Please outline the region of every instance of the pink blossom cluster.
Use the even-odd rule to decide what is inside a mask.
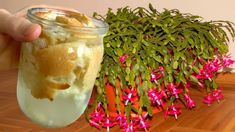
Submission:
[[[183,102],[187,109],[192,109],[197,106],[191,97],[189,93],[189,89],[191,86],[190,79],[186,78],[185,84],[180,83],[176,84],[175,81],[164,84],[163,78],[165,73],[164,67],[160,66],[159,68],[152,71],[150,75],[150,81],[157,85],[156,87],[147,89],[147,95],[150,101],[152,107],[158,107],[162,108],[165,112],[165,116],[173,116],[176,120],[182,112],[181,105],[177,102]],[[147,131],[150,126],[147,120],[148,113],[144,116],[142,115],[126,117],[125,114],[120,113],[115,117],[110,117],[106,112],[105,114],[104,109],[100,102],[97,108],[94,112],[90,114],[89,123],[93,126],[99,129],[102,127],[107,129],[108,132],[111,128],[115,126],[119,126],[123,131],[128,132],[133,132],[137,130],[142,130]],[[205,62],[201,57],[198,62],[203,65],[199,72],[200,73],[192,73],[198,80],[198,85],[204,88],[205,80],[212,81],[218,71],[224,68],[231,66],[234,62],[229,55],[224,55],[220,58],[215,56],[212,60]],[[136,88],[131,87],[123,89],[123,95],[121,100],[123,101],[125,106],[129,104],[133,105],[136,100],[139,100],[139,96]],[[220,102],[224,97],[222,93],[222,89],[214,88],[204,96],[203,102],[209,105],[215,102]],[[126,59],[130,56],[127,54],[125,54],[119,57],[120,62],[124,67]],[[197,63],[195,58],[191,66],[193,66]],[[178,99],[182,101],[174,101]]]
[[[217,58],[219,57],[215,57],[210,61],[209,61],[203,65],[203,67],[200,71],[196,76],[198,79],[205,80],[207,79],[211,81],[211,78],[214,77],[215,73],[217,73],[220,69],[224,68],[228,68],[230,66],[234,63],[234,60],[232,60],[230,55],[224,55],[223,54],[222,59]]]
[[[148,129],[150,126],[147,120],[148,113],[147,113],[143,116],[141,115],[133,117],[131,115],[128,120],[125,114],[123,114],[119,113],[116,117],[110,117],[106,114],[103,112],[103,108],[102,107],[98,107],[94,112],[90,114],[89,121],[90,125],[99,129],[102,127],[107,129],[107,131],[110,131],[110,127],[111,128],[117,125],[125,132],[134,132],[137,130],[141,130],[148,131]]]
[[[224,97],[222,93],[222,89],[217,89],[215,90],[214,90],[208,93],[204,98],[203,102],[207,104],[208,104],[208,106],[212,104],[215,100],[216,101],[219,103],[221,99],[222,100]]]

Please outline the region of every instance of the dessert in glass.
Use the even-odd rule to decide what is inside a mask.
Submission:
[[[53,8],[38,8],[30,8],[27,13],[27,17],[31,22],[40,24],[42,27],[42,32],[39,38],[35,41],[22,43],[19,68],[17,88],[17,99],[20,107],[24,114],[34,122],[45,127],[64,127],[76,121],[83,113],[87,106],[103,56],[103,38],[108,29],[108,25],[102,21],[90,17],[78,12]]]

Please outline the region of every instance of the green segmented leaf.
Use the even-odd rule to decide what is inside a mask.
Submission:
[[[181,55],[181,52],[175,52],[174,50],[174,60],[177,61],[178,61]]]
[[[197,78],[195,76],[191,75],[189,76],[191,81],[197,84],[199,82]]]
[[[177,69],[178,67],[178,62],[176,60],[173,64],[173,69]]]
[[[192,66],[193,71],[197,73],[197,75],[200,71],[198,67],[194,66]]]
[[[131,113],[131,104],[129,102],[125,107],[125,113],[127,117],[129,117]]]
[[[118,56],[122,56],[123,55],[123,51],[119,48],[117,48],[117,54]]]
[[[162,63],[162,57],[158,55],[156,56],[157,55],[153,55],[154,60],[160,63]]]

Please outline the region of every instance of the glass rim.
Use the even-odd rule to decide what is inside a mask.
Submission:
[[[71,13],[76,13],[76,11],[69,10],[56,8],[44,7],[34,7],[27,10],[27,17],[32,20],[36,22],[45,26],[57,26],[77,32],[76,31],[76,30],[80,32],[87,32],[87,33],[91,32],[91,33],[95,31],[99,33],[100,34],[106,34],[108,30],[109,26],[106,22],[102,21],[102,20],[87,16],[90,18],[95,25],[97,27],[84,27],[71,25],[69,26],[66,24],[60,23],[53,20],[46,19],[35,15],[35,13],[40,12],[49,12],[57,14],[59,13],[65,15]]]

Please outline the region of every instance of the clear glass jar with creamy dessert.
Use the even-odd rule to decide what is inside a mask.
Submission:
[[[22,44],[19,68],[17,91],[17,99],[20,107],[24,114],[34,122],[46,127],[63,127],[70,124],[79,118],[87,106],[103,56],[103,38],[108,29],[108,25],[101,21],[88,17],[81,13],[72,11],[50,8],[32,8],[28,10],[27,18],[34,23],[39,23],[42,27],[42,32],[39,38],[32,42],[25,42]]]

